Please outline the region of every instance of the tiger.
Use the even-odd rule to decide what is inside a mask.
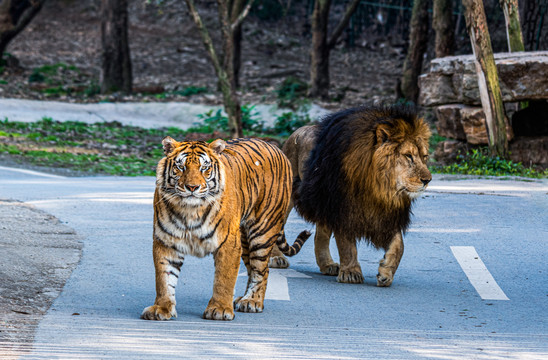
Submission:
[[[254,313],[263,312],[269,270],[268,263],[274,244],[288,257],[297,254],[310,235],[308,231],[301,232],[291,247],[287,242],[284,234],[285,214],[289,205],[292,188],[292,172],[289,161],[280,149],[259,139],[216,140],[210,143],[199,141],[177,141],[167,135],[162,142],[165,157],[158,162],[154,198],[153,239],[153,258],[155,270],[156,296],[154,304],[144,309],[140,318],[148,320],[168,320],[177,317],[175,291],[181,269],[186,255],[202,257],[213,253],[215,270],[214,275],[213,294],[203,314],[203,319],[216,320],[234,320],[234,311]],[[240,257],[247,268],[248,280],[245,295],[232,300],[240,264]]]

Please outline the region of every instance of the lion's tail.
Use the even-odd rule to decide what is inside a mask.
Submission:
[[[284,255],[289,256],[293,256],[297,254],[301,250],[302,246],[310,236],[312,234],[306,230],[300,233],[291,247],[287,242],[285,236],[283,232],[277,241],[277,245],[279,249]]]

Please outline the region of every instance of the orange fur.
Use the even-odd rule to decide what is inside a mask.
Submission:
[[[165,156],[158,164],[154,208],[153,253],[156,274],[156,299],[154,304],[144,309],[142,318],[152,320],[167,320],[175,316],[175,290],[185,254],[202,257],[213,253],[215,264],[215,274],[212,297],[203,315],[205,319],[230,320],[234,319],[234,309],[246,312],[262,312],[268,274],[267,264],[273,245],[277,244],[288,255],[296,254],[308,236],[303,232],[292,247],[285,240],[283,227],[291,190],[291,171],[288,160],[278,148],[257,139],[225,141],[217,140],[210,144],[202,142],[178,142],[168,137],[163,141]],[[233,295],[241,257],[245,262],[250,279],[244,296],[237,299],[233,306]]]

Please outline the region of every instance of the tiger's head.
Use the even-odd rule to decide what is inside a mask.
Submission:
[[[215,202],[221,196],[225,183],[223,165],[218,155],[226,148],[226,144],[221,138],[209,144],[203,141],[179,142],[168,136],[162,142],[165,157],[158,163],[156,184],[169,199],[178,198],[186,205],[193,206],[199,206]]]

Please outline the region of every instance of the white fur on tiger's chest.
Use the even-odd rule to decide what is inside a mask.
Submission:
[[[158,214],[157,222],[154,227],[155,234],[164,244],[173,248],[182,254],[203,257],[212,253],[216,250],[219,245],[218,233],[217,231],[214,211],[212,210],[210,214],[204,219],[202,219],[203,214],[196,212],[189,212],[188,214],[164,213]]]

